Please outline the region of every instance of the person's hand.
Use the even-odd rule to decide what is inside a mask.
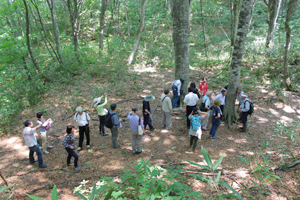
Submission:
[[[145,131],[144,130],[143,135],[145,135]]]
[[[239,108],[239,112],[243,111],[241,110],[243,109]]]
[[[72,146],[70,146],[70,149],[74,149],[74,147]]]

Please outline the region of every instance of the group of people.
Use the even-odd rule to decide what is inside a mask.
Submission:
[[[212,125],[209,132],[209,138],[212,140],[218,140],[215,136],[218,128],[221,123],[222,115],[224,109],[226,96],[227,92],[226,88],[222,88],[220,92],[216,97],[212,99],[213,105],[210,105],[212,92],[208,91],[207,78],[203,78],[198,90],[194,82],[191,83],[188,92],[183,101],[187,119],[187,127],[189,128],[190,142],[190,146],[195,150],[199,139],[201,139],[202,131],[208,131],[208,120],[211,113]],[[84,135],[86,138],[86,148],[90,149],[90,117],[88,113],[84,112],[82,107],[77,107],[73,120],[73,125],[68,125],[66,129],[66,134],[62,143],[65,149],[68,154],[67,159],[67,165],[76,167],[74,169],[81,170],[78,166],[78,156],[75,151],[75,138],[74,133],[77,128],[79,131],[79,141],[77,150],[80,151],[83,147]],[[53,121],[50,119],[44,120],[42,112],[37,112],[37,126],[33,128],[33,124],[31,120],[26,120],[24,123],[25,127],[23,131],[23,136],[26,144],[29,148],[29,161],[31,165],[36,162],[33,156],[35,151],[37,155],[40,169],[47,167],[43,163],[42,152],[36,138],[38,136],[37,132],[38,128],[42,142],[42,149],[45,154],[50,153],[46,150],[53,147],[49,146],[47,130],[50,128]],[[150,102],[156,98],[150,94],[144,97],[142,110],[143,120],[139,116],[139,111],[138,107],[134,107],[131,112],[127,116],[131,130],[132,142],[132,154],[142,154],[142,139],[146,132],[146,127],[149,126],[150,131],[156,130],[152,123],[152,114],[150,106]],[[114,103],[110,105],[110,110],[104,109],[107,102],[107,96],[105,95],[94,99],[94,106],[97,110],[99,121],[99,134],[103,136],[108,136],[105,132],[105,126],[111,130],[112,148],[120,148],[117,141],[118,135],[118,129],[122,127],[121,121],[117,116],[117,104]],[[171,120],[174,107],[178,107],[178,101],[182,92],[181,87],[185,80],[182,78],[172,82],[173,98],[172,102],[169,89],[165,89],[160,99],[162,114],[162,128],[168,129],[172,129]],[[239,130],[243,132],[247,131],[247,118],[250,107],[250,103],[246,94],[242,92],[242,88],[238,86],[237,93],[237,97],[239,102],[238,111],[240,119],[244,125]],[[199,109],[197,103],[202,97],[202,102]],[[74,163],[71,163],[71,157],[74,157]]]

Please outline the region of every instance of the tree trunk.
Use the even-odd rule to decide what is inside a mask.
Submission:
[[[102,0],[101,12],[100,17],[100,30],[99,45],[99,49],[101,50],[100,53],[103,49],[103,46],[104,32],[105,15],[105,10],[106,12],[107,5],[109,1],[110,0]]]
[[[124,6],[126,17],[127,24],[128,34],[129,38],[130,36],[130,31],[129,22],[128,15],[127,11],[126,0],[124,0]]]
[[[236,121],[236,115],[235,104],[237,87],[238,87],[240,79],[240,73],[242,57],[243,57],[247,33],[251,22],[253,12],[254,4],[254,0],[243,0],[241,7],[237,32],[237,36],[233,51],[231,64],[230,68],[230,72],[229,83],[226,99],[226,104],[222,119],[227,122],[230,129],[231,129],[231,123]]]
[[[233,5],[233,11],[234,15],[233,28],[231,38],[231,46],[234,46],[236,39],[238,24],[240,10],[241,2],[243,0],[234,0],[232,1]]]
[[[127,61],[127,65],[131,65],[132,61],[133,61],[134,55],[138,47],[139,42],[140,38],[140,36],[144,28],[145,24],[145,8],[146,0],[142,0],[141,4],[140,19],[140,25],[138,30],[137,33],[134,44],[133,45],[132,51]]]
[[[271,46],[272,46],[273,42],[272,41],[276,25],[276,23],[278,16],[280,8],[281,2],[281,0],[269,0],[269,3],[267,3],[265,2],[268,7],[268,31],[267,35],[266,44],[265,44],[267,48]]]
[[[291,90],[293,89],[291,79],[290,80],[288,65],[289,53],[291,42],[291,29],[289,25],[290,19],[294,12],[295,12],[298,0],[290,0],[288,6],[285,25],[286,35],[286,41],[284,59],[284,78],[285,86],[287,90]]]
[[[174,47],[175,61],[175,80],[182,78],[186,79],[183,85],[182,84],[183,96],[187,94],[187,90],[189,82],[189,37],[190,33],[189,18],[189,0],[173,0],[169,3],[171,4],[171,9],[173,25],[173,33],[172,35]],[[182,100],[181,103],[182,105]]]

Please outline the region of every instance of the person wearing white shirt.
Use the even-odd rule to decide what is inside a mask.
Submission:
[[[219,94],[214,98],[213,99],[213,104],[215,100],[220,100],[221,102],[221,103],[220,107],[222,114],[224,109],[226,96],[227,94],[227,90],[224,88],[222,88]],[[221,115],[221,119],[222,121],[222,117]]]
[[[242,114],[242,119],[243,127],[239,128],[239,131],[242,132],[246,132],[247,128],[247,120],[248,112],[250,109],[250,102],[245,93],[243,93],[242,92],[241,97],[243,101],[241,105],[240,104],[239,112],[243,113]]]
[[[181,78],[177,80],[176,80],[172,83],[173,97],[173,102],[172,106],[175,107],[177,106],[178,99],[179,101],[181,87],[185,80],[183,79],[185,78]]]
[[[162,126],[163,128],[166,127],[166,129],[170,129],[171,127],[171,122],[172,110],[172,106],[170,97],[168,96],[169,92],[169,89],[165,89],[163,95],[161,95],[161,101],[163,114],[162,117]]]
[[[89,125],[90,119],[89,115],[85,112],[84,113],[82,107],[77,107],[76,110],[77,112],[74,117],[74,126],[77,130],[76,121],[78,122],[79,130],[79,146],[77,150],[79,151],[82,149],[82,145],[84,138],[84,133],[86,137],[86,142],[87,148],[90,148],[90,142]]]
[[[188,118],[191,113],[192,113],[193,109],[193,108],[197,106],[197,101],[199,100],[198,96],[194,93],[193,94],[194,89],[191,87],[189,87],[188,90],[189,93],[185,96],[184,101],[183,100],[186,109],[187,125],[188,128],[190,128],[190,122],[189,118]]]

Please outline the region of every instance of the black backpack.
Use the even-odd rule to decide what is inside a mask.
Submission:
[[[112,128],[113,127],[112,118],[113,115],[116,115],[116,113],[111,114],[108,110],[106,117],[105,115],[105,126],[108,128]]]
[[[249,115],[251,116],[253,114],[254,110],[254,104],[248,100],[248,101],[250,104],[250,108],[248,112]],[[245,102],[246,104],[246,101]]]

